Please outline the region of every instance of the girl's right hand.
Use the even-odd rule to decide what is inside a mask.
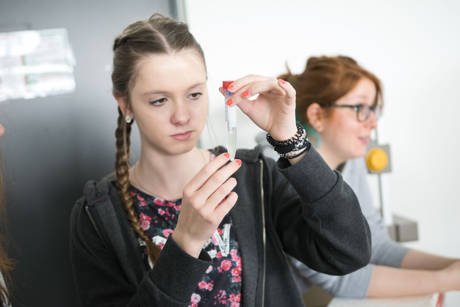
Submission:
[[[205,165],[191,181],[186,186],[184,190],[181,208],[176,227],[172,236],[175,242],[185,251],[197,259],[203,246],[216,230],[223,219],[236,203],[238,196],[233,190],[237,183],[236,179],[231,177],[241,166],[241,160],[237,159],[225,165],[229,159],[229,154],[225,153],[220,155]]]

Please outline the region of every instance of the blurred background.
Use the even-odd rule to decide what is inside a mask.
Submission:
[[[318,55],[349,55],[379,77],[383,83],[385,105],[384,114],[379,123],[379,141],[391,144],[392,172],[382,175],[384,206],[393,212],[416,221],[418,225],[418,241],[404,244],[426,251],[454,257],[460,257],[460,200],[457,190],[460,167],[456,157],[460,149],[460,94],[458,87],[460,80],[460,40],[458,36],[460,28],[460,2],[451,0],[394,1],[336,0],[314,1],[295,0],[285,1],[225,1],[187,0],[187,19],[193,32],[204,49],[208,67],[211,108],[209,117],[210,135],[202,140],[204,146],[225,140],[224,107],[218,88],[223,80],[231,80],[249,73],[276,76],[286,71],[286,63],[295,74],[303,71],[308,57]],[[238,126],[238,147],[254,147],[254,135],[259,131],[240,111]],[[447,293],[445,307],[460,306],[460,293]],[[370,174],[371,188],[377,189],[376,177]]]
[[[231,80],[250,73],[276,76],[286,71],[285,64],[294,72],[302,72],[308,57],[315,55],[349,55],[378,76],[384,84],[385,113],[379,124],[379,139],[392,147],[392,172],[383,176],[384,202],[393,212],[418,221],[419,240],[407,246],[454,257],[460,257],[460,203],[456,189],[459,167],[455,157],[460,150],[459,133],[460,94],[458,90],[460,79],[460,41],[457,37],[460,26],[460,1],[377,1],[351,0],[300,1],[238,0],[132,1],[6,0],[0,0],[0,32],[62,28],[66,30],[75,61],[74,72],[75,90],[69,93],[31,99],[7,99],[0,103],[0,121],[8,131],[0,143],[0,153],[6,181],[6,194],[11,243],[8,250],[17,263],[13,276],[16,296],[13,306],[76,306],[68,255],[68,219],[73,202],[80,196],[85,181],[101,177],[113,169],[114,157],[115,102],[111,95],[111,48],[114,37],[129,23],[157,12],[187,21],[192,31],[204,49],[209,73],[210,111],[207,131],[201,141],[203,147],[210,147],[225,141],[224,104],[218,88],[223,80]],[[240,113],[238,147],[253,147],[258,129]],[[448,293],[444,307],[460,306],[460,294]],[[134,149],[139,140],[134,138]],[[375,176],[369,179],[375,183]]]

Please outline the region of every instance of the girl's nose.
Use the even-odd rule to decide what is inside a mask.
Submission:
[[[190,113],[185,103],[181,102],[180,102],[175,105],[175,106],[171,116],[171,122],[175,125],[184,125],[188,123],[190,119]]]

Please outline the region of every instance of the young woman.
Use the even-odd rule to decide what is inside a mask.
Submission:
[[[0,224],[1,222],[0,229],[0,306],[9,306],[8,302],[10,301],[10,297],[8,289],[8,285],[10,281],[9,274],[12,268],[12,261],[8,256],[4,248],[5,240],[5,230],[4,228],[6,224],[4,220],[5,216],[4,197],[3,192],[3,179],[2,174],[0,169]],[[4,136],[4,127],[0,123],[0,137]]]
[[[314,149],[309,149],[303,128],[295,123],[295,92],[289,83],[272,78],[250,75],[234,81],[228,88],[232,93],[225,103],[236,105],[257,125],[269,133],[271,141],[284,156],[277,164],[253,150],[239,150],[232,162],[222,146],[210,151],[197,148],[196,144],[204,127],[208,109],[207,76],[203,52],[184,24],[156,14],[150,18],[130,24],[114,42],[113,93],[119,107],[118,126],[116,130],[116,175],[85,185],[84,197],[77,202],[71,217],[71,250],[73,267],[80,298],[84,306],[304,306],[291,276],[284,252],[288,252],[316,270],[333,274],[345,274],[366,265],[370,256],[370,236],[367,224],[354,194],[337,173],[331,171]],[[135,122],[138,126],[141,140],[140,159],[130,168],[129,163],[131,125]],[[251,102],[245,98],[259,93],[258,100]]]
[[[371,264],[355,272],[345,276],[332,276],[316,272],[294,259],[291,260],[297,268],[296,273],[300,284],[311,283],[319,285],[336,296],[355,297],[381,297],[418,295],[453,290],[460,290],[460,261],[407,248],[391,240],[377,210],[373,206],[370,192],[366,177],[367,172],[364,160],[371,131],[376,128],[382,105],[382,93],[380,81],[377,77],[357,64],[352,58],[340,56],[336,57],[322,56],[308,59],[305,71],[299,75],[287,74],[280,76],[291,83],[297,92],[297,116],[306,125],[318,151],[332,169],[342,170],[344,180],[352,187],[358,198],[363,212],[368,221],[372,236],[372,251]]]

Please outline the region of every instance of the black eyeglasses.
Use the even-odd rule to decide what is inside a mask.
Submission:
[[[378,120],[380,117],[382,113],[382,107],[380,104],[376,104],[371,106],[362,104],[354,105],[342,105],[333,104],[325,106],[327,107],[348,108],[355,110],[357,119],[359,122],[363,122],[367,120],[370,116],[371,112],[373,112],[376,119]]]

